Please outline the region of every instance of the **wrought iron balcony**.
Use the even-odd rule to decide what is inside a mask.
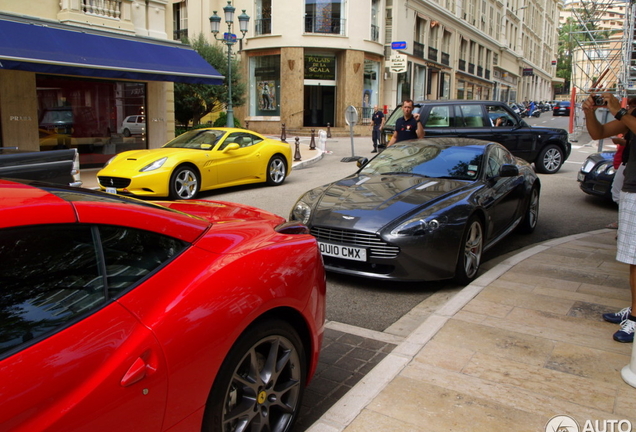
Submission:
[[[413,55],[413,56],[424,59],[424,53],[425,45],[421,43],[417,42],[414,42]]]
[[[173,31],[173,39],[176,40],[182,40],[183,38],[187,38],[188,35],[187,30],[188,29],[179,29],[181,30],[177,30]]]
[[[441,63],[448,66],[450,65],[450,56],[448,53],[442,52],[441,55]]]
[[[255,22],[255,34],[258,35],[271,34],[271,18],[265,18],[263,19],[256,19]]]
[[[464,71],[466,71],[466,61],[462,59],[460,59],[458,63],[458,66],[459,70]]]
[[[483,67],[481,66],[477,66],[477,76],[482,77],[483,77]]]
[[[371,40],[377,42],[379,41],[379,33],[380,29],[379,26],[375,25],[371,25]]]
[[[344,34],[344,30],[346,21],[345,19],[316,17],[309,15],[305,17],[305,33],[312,33],[335,34]]]
[[[475,73],[475,64],[471,63],[469,63],[468,66],[468,71],[469,73],[474,75]]]
[[[429,46],[428,51],[428,58],[429,60],[437,62],[438,60],[438,50]]]

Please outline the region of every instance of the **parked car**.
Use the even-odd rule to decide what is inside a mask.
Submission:
[[[287,224],[282,217],[251,207],[223,202],[201,201],[164,202],[159,205],[86,189],[0,180],[0,359],[2,406],[0,413],[0,431],[100,431],[255,430],[290,431],[301,405],[304,388],[315,372],[325,321],[325,274],[315,240],[300,223]]]
[[[74,121],[74,115],[71,107],[53,107],[44,110],[39,123],[39,128],[43,130],[60,134],[67,134],[69,135],[73,133]]]
[[[399,142],[387,148],[369,161],[363,159],[357,172],[336,182],[311,190],[301,196],[291,211],[290,220],[307,224],[318,241],[327,271],[372,278],[410,281],[437,280],[452,278],[465,285],[477,276],[483,253],[515,229],[531,233],[537,225],[539,208],[540,182],[532,167],[497,143],[479,140],[456,138],[425,138]]]
[[[615,151],[609,151],[590,154],[583,164],[578,174],[577,179],[580,185],[581,190],[588,194],[606,199],[612,202],[612,197],[611,188],[615,173],[613,162]]]
[[[514,155],[534,164],[537,172],[549,174],[558,172],[565,161],[570,155],[571,147],[566,130],[528,125],[505,102],[493,101],[454,100],[450,101],[438,101],[416,102],[414,112],[418,111],[425,130],[425,137],[463,137],[498,142],[508,149]],[[396,120],[403,115],[400,104],[391,114],[385,123],[384,132],[387,143],[394,132]],[[497,127],[492,120],[494,116],[504,117],[509,120]]]
[[[281,185],[292,170],[292,154],[290,144],[265,137],[255,132],[242,129],[228,128],[204,128],[189,131],[175,138],[160,148],[128,151],[118,154],[109,160],[97,176],[101,189],[114,193],[123,193],[146,197],[169,197],[173,199],[192,199],[201,191],[232,186],[264,182],[272,186]]]
[[[146,123],[144,115],[132,115],[126,117],[123,121],[117,133],[124,135],[125,137],[129,137],[132,135],[140,135],[146,133]]]
[[[571,108],[571,103],[568,101],[557,101],[553,108],[553,116],[570,116]]]

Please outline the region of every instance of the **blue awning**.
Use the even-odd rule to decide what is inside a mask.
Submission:
[[[22,22],[0,19],[0,69],[10,69],[42,73],[71,75],[104,78],[149,81],[165,81],[198,84],[221,85],[224,77],[189,46],[174,42],[139,41],[132,38],[117,37],[91,32],[87,29],[43,25],[38,22]]]

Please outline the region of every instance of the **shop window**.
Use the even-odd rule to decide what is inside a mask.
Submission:
[[[250,98],[250,116],[280,116],[280,106],[279,102],[280,88],[280,55],[274,55],[270,56],[259,56],[250,58],[250,74],[253,78],[250,84],[251,93]]]
[[[146,100],[146,87],[145,83],[106,81],[54,76],[36,75],[40,146],[41,150],[49,150],[59,148],[77,148],[82,167],[100,167],[115,154],[125,150],[147,148],[146,139],[147,127],[145,122]],[[134,119],[135,127],[129,127]]]

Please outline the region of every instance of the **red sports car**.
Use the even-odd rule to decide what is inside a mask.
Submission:
[[[325,318],[325,274],[316,242],[303,225],[286,223],[283,218],[255,208],[222,202],[195,201],[151,203],[83,189],[0,180],[0,431],[136,431],[197,431],[290,430],[300,408],[303,392],[317,365]]]

